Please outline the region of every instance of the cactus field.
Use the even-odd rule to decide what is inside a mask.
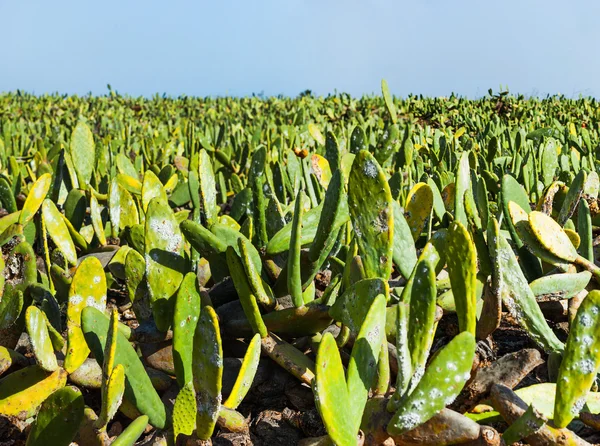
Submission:
[[[584,445],[600,443],[600,270],[595,247],[600,244],[600,103],[592,98],[528,98],[490,90],[485,98],[392,96],[384,80],[380,94],[355,98],[345,94],[316,97],[307,91],[297,97],[131,98],[111,91],[107,96],[28,95],[21,92],[0,94],[0,398],[0,446],[225,445]]]

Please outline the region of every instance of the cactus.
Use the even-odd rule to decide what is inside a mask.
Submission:
[[[148,207],[152,199],[157,198],[157,197],[162,199],[162,201],[167,202],[168,200],[166,193],[160,180],[151,170],[147,170],[144,174],[141,190],[142,211],[147,214]]]
[[[58,364],[53,349],[52,341],[51,341],[47,326],[47,320],[44,313],[35,306],[30,306],[27,310],[25,315],[27,331],[29,335],[31,344],[38,364],[46,371],[51,372],[57,370]]]
[[[507,430],[503,432],[502,439],[505,444],[513,444],[520,440],[521,440],[534,434],[546,424],[546,421],[541,414],[537,413],[531,404],[523,414],[511,424]]]
[[[223,407],[230,409],[236,409],[244,398],[249,390],[255,375],[259,363],[261,348],[260,349],[261,341],[260,337],[257,333],[250,342],[242,363],[239,374],[236,380],[228,399],[223,403]]]
[[[587,286],[592,276],[587,270],[579,273],[571,273],[553,274],[541,277],[530,283],[529,286],[536,298],[545,297],[556,299],[568,299],[575,296]]]
[[[27,446],[35,446],[49,444],[60,446],[66,446],[70,445],[76,433],[83,418],[84,412],[84,401],[82,393],[75,387],[68,386],[57,390],[42,403],[40,410],[32,427],[27,438]]]
[[[145,414],[135,419],[117,438],[113,441],[112,446],[133,446],[144,431],[148,423],[149,418]]]
[[[196,426],[196,414],[197,410],[196,399],[196,395],[193,383],[190,381],[181,387],[179,392],[176,397],[173,409],[173,428],[175,440],[177,440],[178,434],[192,435]]]
[[[192,381],[192,349],[195,329],[199,319],[201,300],[195,274],[190,272],[184,278],[178,292],[175,303],[173,325],[173,356],[178,385],[182,388],[188,383]]]
[[[519,266],[512,249],[499,231],[497,220],[493,219],[488,225],[488,236],[490,252],[494,267],[494,280],[498,285],[498,290],[505,305],[538,345],[548,352],[561,352],[564,346],[549,327]]]
[[[155,390],[139,359],[137,354],[122,333],[118,332],[116,336],[117,342],[114,359],[115,366],[120,364],[124,368],[127,385],[125,387],[124,398],[134,403],[140,413],[149,417],[149,423],[158,428],[163,428],[166,423],[166,413],[164,405]],[[81,313],[81,323],[86,342],[93,354],[99,361],[103,361],[109,330],[109,320],[101,311],[92,306],[86,306]]]
[[[426,421],[453,401],[469,378],[476,347],[474,335],[465,330],[458,335],[434,357],[420,380],[410,395],[399,402],[399,406],[387,427],[388,432],[395,435],[401,434],[413,428]],[[444,376],[443,381],[438,378]]]
[[[223,366],[221,340],[217,316],[212,307],[207,306],[202,309],[195,333],[192,359],[194,388],[196,393],[197,408],[196,425],[196,435],[204,441],[211,437],[216,423],[221,405],[221,393]]]
[[[579,412],[584,407],[586,394],[589,390],[595,378],[597,370],[600,365],[598,358],[598,350],[599,346],[596,335],[599,318],[598,313],[600,309],[600,291],[593,290],[584,300],[579,308],[575,319],[570,328],[569,334],[558,374],[557,383],[558,383],[554,411],[554,425],[560,428],[565,427]]]
[[[459,329],[462,331],[468,331],[475,336],[476,318],[476,288],[477,258],[474,244],[466,228],[459,221],[455,221],[451,226],[448,232],[446,252],[446,257],[448,264],[448,271],[452,287],[457,313],[459,320]]]
[[[376,278],[374,279],[365,279],[357,282],[345,291],[336,301],[330,310],[330,315],[336,320],[341,322],[350,329],[353,333],[357,333],[362,325],[367,313],[373,302],[379,294],[383,294],[387,300],[389,293],[389,287],[386,281]]]
[[[51,373],[44,371],[39,365],[33,365],[10,374],[0,380],[0,414],[8,417],[12,416],[22,420],[24,420],[34,415],[45,399],[57,390],[65,386],[67,377],[67,373],[61,367]]]
[[[296,307],[300,307],[304,305],[301,274],[301,264],[300,259],[301,251],[301,241],[302,221],[305,197],[303,191],[299,191],[298,195],[296,196],[293,221],[287,267],[287,286],[293,302]]]
[[[117,346],[118,318],[116,309],[113,309],[107,334],[106,343],[103,357],[102,372],[102,381],[101,385],[102,393],[102,404],[100,414],[95,424],[97,430],[105,430],[108,423],[114,416],[121,403],[125,388],[125,375],[123,365],[121,364],[114,365]]]
[[[116,178],[111,182],[109,198],[109,210],[111,225],[117,235],[118,231],[140,223],[138,210],[134,200],[130,192],[118,183]]]
[[[433,204],[433,194],[431,188],[425,183],[417,183],[411,190],[408,195],[406,200],[405,213],[406,220],[409,226],[414,242],[418,239],[429,221],[431,215]]]
[[[210,227],[215,222],[216,216],[216,184],[211,160],[206,150],[202,149],[199,153],[198,168],[198,177],[200,189],[200,200],[203,211],[203,222]]]
[[[70,141],[69,150],[71,158],[79,180],[82,186],[89,184],[91,178],[96,165],[94,139],[91,131],[84,121],[80,120],[73,130]]]
[[[185,259],[182,255],[184,241],[178,225],[168,204],[162,198],[158,197],[152,199],[148,204],[145,227],[145,249],[146,279],[148,283],[150,301],[155,321],[159,330],[166,331],[172,322],[174,299],[183,278],[183,272],[185,268]]]
[[[379,277],[387,280],[391,273],[392,266],[394,226],[391,192],[383,171],[372,155],[367,151],[360,151],[353,163],[349,178],[349,207],[357,242],[367,277],[372,278]],[[376,207],[372,203],[377,203]]]
[[[106,305],[106,278],[101,264],[95,257],[88,257],[79,265],[72,281],[69,292],[69,299],[67,309],[67,352],[64,365],[66,371],[70,373],[77,369],[86,359],[90,351],[87,346],[81,327],[81,315],[84,308],[91,307],[103,311]]]
[[[52,178],[51,174],[47,173],[38,178],[32,186],[19,215],[18,224],[24,226],[30,221],[39,209],[43,202],[50,188],[52,182]]]
[[[587,176],[586,172],[584,170],[580,170],[571,184],[565,197],[556,222],[563,227],[569,218],[570,219],[577,207],[583,194]]]
[[[326,334],[321,341],[316,361],[315,401],[330,437],[336,444],[345,445],[356,445],[356,439],[370,388],[377,369],[374,366],[378,360],[383,334],[381,329],[385,316],[385,296],[380,294],[373,301],[358,334],[348,367],[347,376],[344,380],[344,372],[336,342],[331,334]],[[343,412],[335,409],[343,404],[349,411]]]
[[[395,200],[392,202],[394,214],[394,231],[393,260],[394,264],[400,271],[403,276],[407,279],[409,278],[417,261],[417,255],[414,243],[413,234],[410,227],[402,213],[400,205]]]
[[[227,248],[227,261],[229,270],[239,297],[240,301],[250,325],[254,333],[259,333],[264,339],[268,334],[267,329],[261,316],[256,297],[246,274],[243,263],[232,247]]]

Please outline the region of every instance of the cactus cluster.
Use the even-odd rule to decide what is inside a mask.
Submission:
[[[21,426],[29,445],[132,445],[146,434],[160,444],[198,444],[222,432],[249,433],[250,423],[242,403],[251,390],[261,361],[274,361],[310,390],[327,435],[302,440],[302,444],[513,444],[588,444],[574,432],[573,420],[600,428],[600,395],[597,391],[600,362],[600,270],[595,261],[595,234],[600,224],[599,177],[596,171],[600,116],[595,100],[529,99],[500,95],[475,101],[458,98],[394,98],[383,80],[381,97],[353,99],[345,94],[327,98],[271,99],[197,99],[67,98],[0,94],[0,203],[4,213],[0,220],[0,414]],[[547,382],[514,390],[524,375],[496,372],[508,356],[490,364],[484,353],[503,326],[520,331],[547,371]],[[224,386],[227,349],[234,344],[245,352],[233,386]],[[129,422],[117,433],[110,428],[116,418]],[[152,358],[157,351],[164,357],[158,365]]]

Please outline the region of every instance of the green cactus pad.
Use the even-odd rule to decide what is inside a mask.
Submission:
[[[146,279],[148,283],[150,299],[155,322],[158,329],[165,332],[172,323],[174,300],[177,291],[181,283],[185,269],[185,259],[182,255],[184,244],[183,238],[178,224],[168,203],[158,196],[149,202],[146,216],[145,229],[145,247]]]
[[[200,312],[201,302],[196,275],[190,271],[184,278],[177,294],[175,305],[173,323],[173,356],[175,371],[180,388],[192,381],[192,350],[194,335]]]
[[[349,177],[349,187],[348,198],[350,213],[359,249],[367,277],[372,279],[377,277],[387,280],[391,274],[393,253],[394,229],[392,198],[389,186],[384,173],[374,157],[367,151],[361,151],[355,158]]]
[[[100,261],[94,257],[87,257],[81,262],[76,271],[69,290],[69,299],[67,309],[67,350],[64,365],[65,370],[70,373],[76,370],[85,360],[90,352],[87,346],[81,327],[81,315],[84,308],[93,307],[103,312],[106,305],[106,278]]]
[[[238,238],[238,245],[240,256],[250,288],[258,303],[268,309],[273,309],[276,303],[272,292],[268,285],[262,278],[259,270],[254,263],[250,253],[252,252],[251,243],[246,238]]]
[[[91,178],[96,165],[95,152],[95,147],[93,138],[93,134],[85,122],[79,120],[71,135],[69,150],[75,169],[82,184],[88,184]]]
[[[142,208],[143,212],[146,213],[151,200],[158,197],[158,198],[162,199],[165,203],[168,202],[168,198],[163,186],[160,180],[151,170],[147,170],[144,175],[141,192]]]
[[[336,299],[336,301],[330,310],[331,317],[347,326],[353,333],[358,333],[369,309],[376,297],[381,294],[387,297],[389,294],[389,287],[386,281],[379,279],[364,279],[355,283]]]
[[[387,427],[387,431],[393,435],[399,435],[412,429],[425,422],[452,402],[460,392],[469,378],[475,352],[476,344],[474,336],[467,330],[458,335],[447,345],[439,351],[430,363],[423,376],[411,394],[400,402],[398,408]]]
[[[427,183],[417,183],[410,191],[406,200],[405,213],[406,221],[410,229],[413,240],[417,241],[429,221],[433,205],[433,194],[431,189]]]
[[[216,423],[221,405],[221,394],[223,367],[222,345],[217,315],[212,307],[207,306],[202,309],[195,333],[193,349],[193,379],[198,411],[196,421],[196,435],[201,439],[206,440],[211,437]]]
[[[511,313],[519,322],[538,345],[548,352],[561,352],[564,346],[549,327],[543,314],[518,264],[512,249],[499,230],[497,221],[494,218],[488,226],[488,244],[493,265],[494,280],[498,287],[502,300]]]
[[[436,294],[436,282],[435,269],[427,259],[421,259],[416,266],[409,307],[407,339],[408,345],[408,350],[411,355],[411,367],[414,372],[413,378],[411,380],[411,388],[415,386],[423,373],[435,332]]]
[[[145,430],[148,424],[149,419],[147,415],[142,415],[135,419],[114,441],[111,446],[133,446]]]
[[[182,386],[176,398],[173,409],[173,434],[176,441],[179,434],[192,435],[196,426],[196,415],[197,411],[196,400],[196,394],[194,390],[193,384],[191,381]]]
[[[59,389],[65,386],[67,377],[67,372],[61,368],[51,373],[44,371],[39,365],[34,365],[17,371],[10,374],[0,380],[0,415],[11,417],[15,417],[21,420],[25,420],[35,414],[40,406],[46,398]]]
[[[385,79],[382,79],[381,84],[382,93],[386,106],[389,116],[393,123],[397,123],[397,115],[392,96],[389,90],[387,82]]]
[[[64,255],[67,260],[71,265],[75,265],[77,262],[77,255],[73,241],[68,228],[65,223],[62,215],[51,200],[45,199],[42,205],[42,213],[47,230],[53,242]]]
[[[335,338],[329,333],[325,333],[319,344],[316,362],[316,376],[314,384],[315,402],[329,436],[336,445],[351,446],[356,446],[356,434],[353,429],[355,420],[348,416],[346,411],[338,410],[342,407],[348,409],[350,408],[350,400],[343,367]]]
[[[125,261],[125,268],[126,286],[129,298],[132,302],[134,311],[139,322],[147,321],[151,316],[151,312],[149,298],[149,292],[145,278],[145,271],[146,267],[144,257],[135,250],[131,249],[127,254]]]
[[[392,203],[394,214],[394,238],[393,261],[396,266],[400,271],[403,277],[407,279],[410,277],[417,261],[417,255],[412,232],[410,227],[402,213],[401,208],[398,202],[394,200]]]
[[[459,321],[459,329],[462,331],[468,331],[475,336],[476,320],[476,294],[477,256],[475,246],[468,231],[459,221],[452,223],[448,232],[445,256],[447,260],[449,276],[455,301],[456,309]]]
[[[57,370],[58,365],[51,340],[47,328],[47,321],[43,312],[35,306],[30,306],[27,310],[25,316],[27,330],[36,360],[42,369],[51,372]]]
[[[287,286],[289,294],[291,295],[292,301],[296,307],[300,307],[304,305],[301,273],[301,242],[302,222],[304,209],[305,193],[301,190],[296,197],[290,242],[290,247],[288,255],[287,272]]]
[[[509,426],[502,434],[502,439],[505,444],[510,445],[528,437],[542,428],[546,423],[546,421],[541,414],[536,411],[532,405],[530,405],[523,415],[522,415]]]
[[[364,407],[367,401],[369,392],[377,373],[377,364],[381,347],[385,336],[386,296],[380,293],[372,302],[361,326],[355,341],[348,366],[347,377],[347,384],[349,399],[348,413],[345,415],[350,418],[353,434],[358,433],[360,426]]]
[[[117,335],[117,344],[114,362],[115,366],[121,364],[125,371],[126,383],[124,397],[135,405],[140,414],[148,415],[150,424],[158,428],[163,428],[166,423],[166,411],[164,405],[155,390],[136,352],[120,330]],[[86,342],[99,362],[102,362],[108,335],[109,325],[109,319],[101,311],[89,305],[83,309],[81,316],[82,327]]]
[[[211,160],[206,150],[202,149],[199,153],[198,168],[199,173],[198,177],[200,188],[200,196],[202,208],[204,216],[203,222],[209,227],[215,222],[217,217],[216,190],[216,183]]]
[[[242,261],[236,253],[233,247],[227,248],[227,264],[242,307],[247,318],[254,333],[259,333],[262,338],[266,337],[268,333],[261,316],[256,297],[249,281]]]
[[[94,232],[97,238],[99,243],[103,246],[107,244],[104,226],[102,219],[100,205],[95,195],[90,196],[90,215]]]
[[[568,299],[576,295],[584,289],[588,284],[592,276],[587,270],[579,273],[568,273],[547,275],[533,281],[529,285],[533,293],[537,299],[541,297],[555,299]]]
[[[140,223],[138,210],[134,200],[129,191],[120,185],[116,179],[111,184],[109,198],[109,209],[110,219],[112,226],[115,230],[123,230],[123,229]]]
[[[68,386],[57,390],[44,401],[28,436],[26,446],[43,446],[47,445],[66,446],[70,445],[78,430],[79,426],[83,419],[85,405],[82,393],[76,387]]]
[[[46,173],[38,178],[32,186],[18,217],[18,223],[24,227],[31,220],[42,204],[47,195],[52,183],[52,174]]]
[[[584,188],[587,177],[585,170],[580,170],[578,174],[575,177],[569,188],[564,200],[557,218],[557,222],[560,226],[564,226],[568,219],[572,216],[576,209],[584,192]]]
[[[554,426],[561,428],[567,426],[583,407],[586,399],[586,395],[595,379],[600,362],[599,356],[600,350],[600,342],[597,335],[600,324],[600,291],[595,290],[590,292],[580,305],[575,319],[571,325],[561,364],[558,372],[556,397],[554,411]]]
[[[249,391],[258,367],[261,351],[261,338],[257,333],[251,340],[245,355],[237,378],[229,396],[223,404],[224,407],[235,410],[239,405]]]

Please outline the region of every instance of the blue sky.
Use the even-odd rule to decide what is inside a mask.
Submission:
[[[382,0],[278,0],[146,1],[128,0],[78,1],[0,0],[2,51],[0,55],[0,91],[23,90],[39,94],[51,92],[105,94],[107,82],[120,92],[136,96],[165,92],[169,95],[248,95],[254,93],[295,95],[308,88],[320,96],[337,91],[359,95],[379,92],[380,78],[386,78],[394,94],[448,95],[453,92],[472,97],[483,96],[491,86],[496,91],[501,83],[514,92],[530,94],[562,93],[573,98],[580,94],[600,96],[600,1],[507,0],[502,2],[457,0],[386,1]]]

